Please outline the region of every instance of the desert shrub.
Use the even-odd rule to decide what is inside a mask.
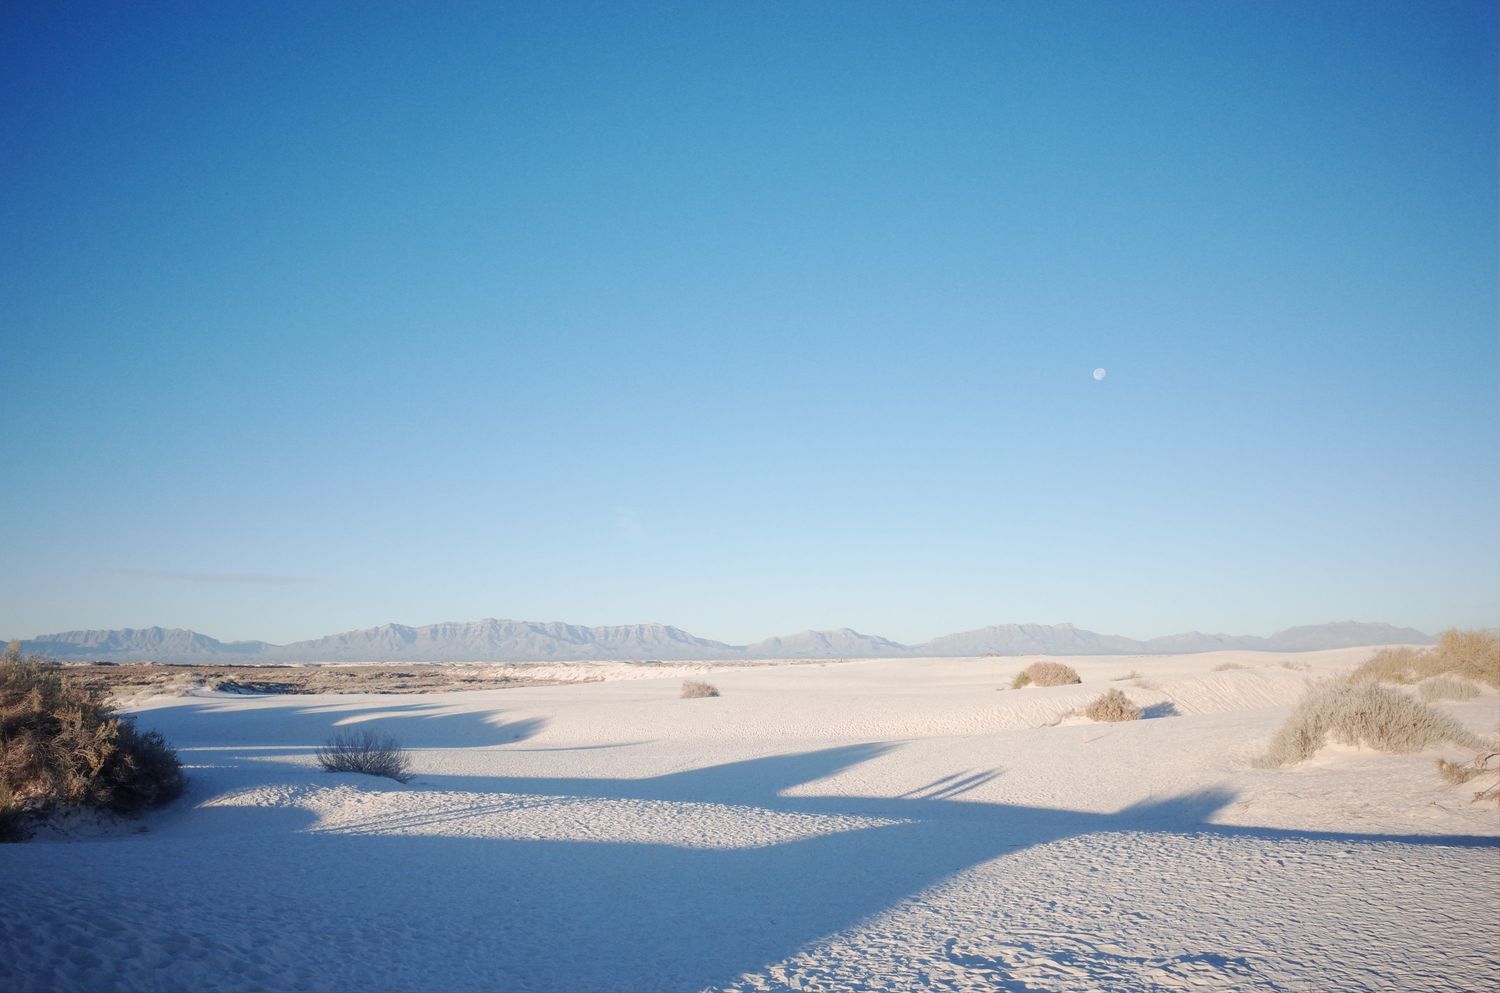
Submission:
[[[1500,688],[1500,635],[1484,630],[1464,631],[1450,629],[1440,634],[1437,643],[1430,650],[1405,647],[1381,649],[1354,672],[1355,680],[1410,684],[1438,675],[1454,675]]]
[[[720,694],[717,688],[707,682],[692,680],[687,680],[682,683],[680,698],[687,699],[718,697]]]
[[[1429,679],[1420,684],[1418,688],[1419,695],[1426,701],[1451,700],[1468,700],[1479,696],[1479,690],[1474,684],[1462,679],[1458,679],[1447,676],[1437,676]]]
[[[1111,681],[1122,681],[1142,678],[1141,673],[1137,670],[1132,670],[1132,671],[1124,675],[1117,677],[1113,677]]]
[[[1089,719],[1098,722],[1114,722],[1138,720],[1142,717],[1142,710],[1118,689],[1111,688],[1089,703],[1084,712]]]
[[[1285,724],[1276,733],[1265,756],[1256,763],[1264,768],[1295,764],[1312,756],[1331,739],[1346,744],[1368,746],[1385,752],[1408,753],[1444,741],[1477,748],[1484,743],[1449,716],[1437,712],[1409,696],[1371,682],[1340,679],[1310,686]]]
[[[388,778],[404,783],[410,779],[410,756],[392,736],[379,734],[367,728],[356,732],[341,732],[336,734],[317,751],[316,758],[322,768],[330,772],[348,772]]]
[[[68,678],[56,664],[39,656],[22,657],[14,642],[0,660],[0,834],[16,835],[23,815],[63,806],[82,805],[126,813],[169,801],[182,793],[185,784],[176,754],[156,732],[140,733],[131,719],[114,713],[103,690],[82,685]]]
[[[1213,671],[1218,672],[1236,670],[1241,670],[1246,668],[1244,665],[1230,661],[1226,661],[1215,666]]]
[[[1034,685],[1046,687],[1081,683],[1081,679],[1075,670],[1065,664],[1049,661],[1040,661],[1032,664],[1015,677],[1011,688],[1019,688],[1029,685]]]

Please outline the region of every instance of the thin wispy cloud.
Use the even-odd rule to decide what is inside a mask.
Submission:
[[[210,572],[204,573],[141,569],[117,569],[105,569],[106,574],[169,582],[215,585],[279,586],[302,584],[312,582],[310,577],[276,575],[250,572]]]

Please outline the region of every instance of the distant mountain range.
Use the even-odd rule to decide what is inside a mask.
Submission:
[[[939,637],[910,646],[848,629],[807,631],[740,646],[699,638],[672,626],[657,624],[591,627],[561,623],[487,619],[411,627],[394,623],[280,646],[258,641],[224,642],[190,630],[158,628],[62,632],[23,641],[21,649],[65,660],[144,661],[175,663],[374,662],[617,660],[700,660],[982,656],[987,654],[1095,655],[1180,654],[1233,649],[1293,652],[1388,644],[1430,644],[1434,639],[1416,629],[1350,621],[1290,628],[1268,637],[1186,633],[1143,641],[1081,629],[1071,625],[999,625]]]

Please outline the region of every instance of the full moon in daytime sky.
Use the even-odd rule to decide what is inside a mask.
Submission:
[[[1096,368],[1092,374],[1094,380],[1101,381],[1106,377],[1106,370],[1103,368]]]

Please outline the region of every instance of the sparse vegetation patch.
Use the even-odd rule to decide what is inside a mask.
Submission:
[[[1111,688],[1089,703],[1084,712],[1089,719],[1098,722],[1115,722],[1139,720],[1142,716],[1142,710],[1131,701],[1124,693],[1117,689]]]
[[[407,782],[410,778],[410,756],[393,737],[366,730],[338,733],[316,752],[317,761],[325,771],[357,773],[393,779],[398,782]]]
[[[1451,675],[1500,688],[1500,635],[1484,630],[1465,631],[1450,629],[1440,634],[1436,645],[1429,649],[1404,647],[1381,649],[1355,671],[1353,678],[1358,681],[1386,682],[1412,684],[1434,676]]]
[[[720,694],[717,688],[707,682],[694,680],[687,680],[682,683],[680,698],[685,699],[718,697]]]
[[[1031,664],[1014,678],[1012,688],[1017,689],[1030,685],[1046,687],[1081,683],[1081,679],[1076,671],[1065,664],[1049,661],[1040,661]]]
[[[1468,747],[1482,748],[1484,743],[1452,718],[1436,711],[1408,695],[1381,686],[1373,682],[1341,679],[1311,685],[1286,723],[1277,732],[1266,755],[1256,763],[1262,767],[1275,767],[1295,764],[1311,757],[1331,739],[1344,744],[1365,746],[1392,753],[1409,753],[1445,741]]]
[[[1449,700],[1462,701],[1476,698],[1480,691],[1474,684],[1466,680],[1445,676],[1437,676],[1424,681],[1418,687],[1419,695],[1425,700],[1430,701]]]
[[[169,801],[183,793],[184,781],[176,755],[157,732],[139,732],[131,718],[114,714],[105,694],[67,679],[59,666],[40,656],[21,657],[18,643],[12,643],[0,660],[0,840],[20,840],[26,817],[64,806],[86,806],[124,814]]]

